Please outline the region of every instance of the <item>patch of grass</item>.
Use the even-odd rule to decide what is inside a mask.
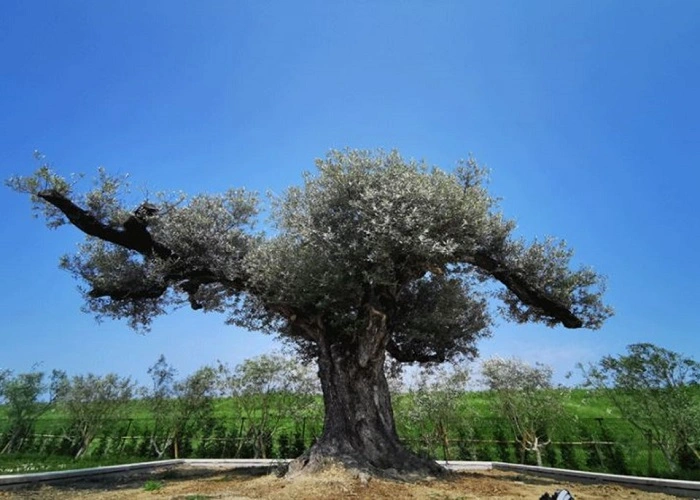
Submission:
[[[164,484],[162,481],[149,480],[144,484],[143,489],[146,491],[158,491],[163,488]]]

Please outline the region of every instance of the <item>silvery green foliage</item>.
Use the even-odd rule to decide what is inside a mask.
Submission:
[[[536,240],[530,244],[517,240],[509,242],[503,252],[503,261],[509,266],[517,270],[531,282],[535,283],[549,296],[565,306],[579,318],[587,328],[598,329],[612,313],[612,309],[601,304],[601,297],[605,287],[605,280],[590,267],[582,267],[574,272],[569,269],[574,250],[567,247],[566,242],[549,237],[542,241]],[[535,307],[525,305],[508,289],[504,288],[497,294],[504,304],[500,311],[507,317],[519,323],[532,322],[542,322],[550,326],[556,326],[557,321],[545,315]]]
[[[171,207],[153,216],[153,220],[149,225],[154,238],[180,257],[177,265],[191,269],[206,269],[225,280],[232,281],[242,276],[241,261],[248,252],[255,238],[250,233],[257,214],[257,196],[242,189],[231,189],[220,195],[200,195],[192,197],[185,205]],[[215,298],[209,297],[205,302],[211,307],[210,301]]]
[[[223,375],[223,391],[236,401],[238,412],[249,420],[252,430],[258,434],[271,433],[285,420],[317,415],[320,410],[317,397],[321,391],[317,375],[310,365],[301,363],[297,359],[278,352],[274,352],[245,360],[232,369],[222,363],[219,368]]]
[[[612,311],[600,302],[603,289],[601,277],[587,269],[573,272],[568,269],[571,252],[561,245],[534,243],[531,247],[511,237],[515,224],[503,217],[485,187],[485,171],[472,160],[463,163],[451,174],[418,162],[406,161],[396,152],[335,151],[317,162],[318,175],[306,174],[303,187],[290,188],[274,205],[278,234],[255,247],[246,258],[252,281],[261,292],[255,299],[322,321],[325,327],[337,332],[354,332],[364,324],[363,308],[370,304],[392,310],[387,323],[393,334],[389,352],[405,359],[440,361],[462,354],[473,354],[474,339],[486,334],[491,321],[486,302],[486,290],[478,282],[495,277],[481,268],[475,257],[487,253],[499,263],[498,268],[512,269],[523,281],[543,286],[543,291],[580,314],[586,327],[597,328]],[[542,321],[550,325],[557,323],[537,307],[522,305],[514,293],[507,290],[498,293],[505,303],[504,314],[517,321]],[[257,326],[266,325],[265,317],[259,317]]]
[[[242,259],[258,236],[251,233],[258,204],[256,196],[241,189],[232,189],[220,195],[202,195],[188,198],[183,194],[156,193],[152,200],[127,206],[131,196],[127,176],[109,176],[101,167],[92,187],[83,194],[76,192],[75,187],[82,176],[75,176],[70,183],[55,173],[45,162],[32,177],[11,177],[6,183],[14,190],[30,194],[35,211],[45,216],[48,226],[54,228],[72,222],[60,209],[40,196],[47,193],[69,200],[99,224],[123,233],[135,215],[157,242],[176,258],[163,258],[158,254],[145,258],[143,254],[93,236],[88,235],[75,254],[63,256],[59,264],[88,286],[82,288],[86,309],[98,317],[125,318],[134,329],[147,328],[154,317],[166,312],[172,307],[196,303],[198,308],[221,311],[229,308],[229,302],[235,302],[238,291],[229,286],[231,281],[240,280]],[[202,284],[192,294],[183,289],[187,275],[200,272]],[[117,297],[105,293],[113,290],[130,291]]]
[[[538,465],[542,465],[541,448],[549,444],[552,432],[561,421],[564,415],[563,402],[567,394],[563,389],[555,387],[552,383],[552,367],[538,363],[532,366],[516,358],[507,359],[496,357],[484,361],[482,365],[482,375],[487,388],[493,392],[495,410],[510,423],[515,438],[523,451],[535,451]]]
[[[214,416],[214,399],[220,395],[220,373],[214,366],[203,366],[184,378],[174,382],[173,387],[174,400],[170,416],[172,425],[170,430],[175,441],[187,427],[204,428]]]
[[[231,371],[224,364],[219,368],[227,375],[225,384],[232,396],[243,397],[285,393],[295,393],[301,395],[320,394],[320,388],[314,371],[310,366],[301,364],[296,359],[277,352],[273,352],[245,360]]]
[[[423,277],[427,271],[445,272],[446,265],[460,261],[460,254],[476,245],[477,241],[490,242],[498,232],[505,232],[501,219],[489,216],[493,202],[481,185],[462,186],[458,177],[414,162],[405,162],[396,152],[373,154],[361,151],[331,152],[328,158],[317,162],[318,175],[306,174],[303,188],[291,188],[275,204],[275,217],[281,235],[255,249],[249,259],[256,278],[273,297],[282,303],[301,304],[355,306],[368,288],[397,295],[402,285]]]
[[[646,437],[650,437],[662,452],[672,470],[684,465],[684,457],[693,456],[700,462],[700,402],[697,395],[700,384],[700,363],[691,358],[649,343],[628,345],[626,354],[617,356],[604,356],[598,363],[584,367],[580,365],[585,377],[585,386],[596,389],[616,407],[620,414]]]
[[[152,413],[153,425],[151,429],[150,444],[158,459],[160,459],[172,444],[175,437],[176,420],[175,411],[176,404],[175,395],[175,377],[177,373],[176,369],[167,362],[165,356],[161,354],[157,361],[148,370],[152,383],[152,387],[143,390],[143,398],[146,408]]]
[[[503,358],[496,357],[483,361],[482,372],[488,390],[499,391],[528,392],[533,393],[537,391],[551,389],[553,371],[550,366],[538,363],[533,366],[517,358]]]
[[[40,165],[32,176],[13,176],[6,180],[6,185],[17,192],[29,194],[32,202],[32,209],[34,213],[34,217],[44,217],[49,228],[56,228],[68,223],[62,212],[56,207],[43,201],[38,195],[39,192],[49,189],[52,189],[68,198],[73,195],[72,183],[62,177],[53,171],[48,163],[46,163],[44,155],[38,151],[34,151],[34,158]]]
[[[401,356],[394,352],[395,356],[401,361],[416,361],[427,360],[439,361],[455,359],[461,356],[471,357],[476,355],[475,339],[488,335],[491,320],[488,314],[488,307],[485,297],[480,296],[480,291],[470,284],[469,276],[449,276],[429,274],[408,284],[399,293],[395,315],[387,322],[393,334],[391,344],[400,347]]]
[[[516,321],[539,321],[552,326],[560,322],[570,327],[598,328],[612,311],[602,303],[603,279],[589,268],[570,271],[571,251],[562,243],[550,240],[528,244],[513,237],[514,222],[504,218],[485,185],[486,172],[472,159],[463,162],[451,173],[403,158],[397,152],[333,151],[317,163],[317,173],[305,173],[304,182],[272,200],[273,230],[268,235],[253,232],[258,212],[258,197],[243,190],[230,190],[221,195],[175,196],[157,195],[143,203],[129,203],[130,193],[125,177],[111,177],[101,170],[94,186],[81,196],[74,183],[57,176],[45,163],[32,177],[14,177],[7,182],[13,189],[29,194],[52,228],[68,221],[90,234],[75,255],[65,256],[60,263],[83,283],[86,308],[100,317],[125,318],[133,328],[147,328],[154,317],[180,306],[227,313],[229,323],[281,335],[312,356],[319,337],[350,341],[367,328],[369,318],[384,317],[389,337],[386,350],[399,361],[437,362],[474,354],[474,340],[489,333],[492,312],[486,303],[492,288],[482,282],[495,280],[506,285],[498,294],[504,304],[501,313]],[[129,245],[110,243],[123,237],[129,235]],[[88,219],[88,230],[79,226]]]
[[[162,274],[157,262],[147,261],[133,251],[87,236],[85,242],[78,245],[78,250],[75,254],[62,256],[59,264],[61,268],[68,271],[89,287],[79,286],[85,300],[84,311],[93,313],[98,320],[105,318],[125,319],[133,329],[147,329],[153,318],[166,312],[171,305],[177,305],[184,302],[169,290],[160,295],[152,297],[139,297],[135,300],[127,296],[119,300],[108,297],[91,295],[91,291],[111,287],[134,290],[163,286]]]

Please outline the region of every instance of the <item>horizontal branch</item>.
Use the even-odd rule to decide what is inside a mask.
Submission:
[[[148,258],[156,257],[175,264],[163,278],[164,284],[124,283],[95,287],[87,294],[92,298],[108,297],[113,300],[157,299],[165,293],[170,285],[179,286],[188,296],[192,309],[199,309],[203,307],[196,299],[196,294],[202,285],[217,283],[236,290],[241,290],[245,287],[242,279],[229,279],[208,269],[188,269],[178,264],[179,256],[166,246],[156,241],[148,231],[144,216],[154,215],[158,210],[151,205],[143,204],[125,221],[121,228],[116,228],[104,223],[88,211],[80,207],[68,198],[56,190],[45,190],[38,193],[39,197],[61,211],[71,224],[86,234],[136,252]]]
[[[557,301],[553,300],[541,291],[534,287],[516,271],[505,268],[494,258],[482,252],[477,252],[465,261],[485,271],[503,284],[526,305],[540,309],[544,314],[557,320],[567,328],[579,328],[583,327],[583,321],[575,315],[565,306]]]
[[[115,228],[102,222],[92,214],[78,206],[69,199],[56,190],[45,190],[38,193],[37,196],[61,211],[74,226],[89,235],[134,251],[148,257],[155,255],[161,258],[170,258],[173,252],[163,245],[154,241],[142,220],[137,215],[132,215],[124,224],[122,228]]]

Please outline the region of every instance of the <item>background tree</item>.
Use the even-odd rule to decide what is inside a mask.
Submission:
[[[535,453],[537,465],[542,466],[542,448],[549,444],[554,430],[564,416],[563,402],[564,394],[562,390],[554,387],[552,383],[552,367],[540,364],[532,366],[518,359],[492,358],[484,361],[482,368],[484,381],[489,390],[493,392],[495,409],[510,423],[514,437],[521,449],[521,461],[524,461],[525,453],[531,451]]]
[[[219,393],[220,374],[214,367],[204,366],[185,378],[174,383],[173,388],[174,398],[171,405],[167,407],[168,412],[162,417],[167,426],[168,432],[166,433],[173,445],[174,454],[175,458],[179,458],[180,454],[181,441],[184,437],[192,434],[195,430],[205,428],[210,424],[214,414],[214,401]]]
[[[15,374],[7,369],[0,373],[0,400],[4,405],[4,411],[8,424],[8,428],[2,443],[0,453],[11,453],[19,451],[23,443],[33,434],[36,422],[44,413],[51,409],[55,401],[55,378],[60,376],[60,372],[54,371],[52,375],[51,382],[47,382],[45,373],[37,370],[25,373]],[[45,396],[44,401],[40,399]]]
[[[270,354],[248,359],[231,370],[222,366],[226,374],[225,385],[227,391],[234,399],[238,411],[247,421],[248,438],[253,444],[255,458],[268,458],[267,453],[273,435],[284,421],[299,420],[313,415],[316,410],[316,396],[320,391],[315,374],[310,371],[309,367],[281,354]]]
[[[450,460],[449,445],[450,432],[459,429],[462,435],[468,434],[466,427],[470,415],[469,409],[464,407],[463,397],[469,377],[469,372],[465,368],[457,366],[438,366],[421,369],[416,375],[404,400],[405,404],[401,405],[397,413],[397,420],[403,420],[412,428],[420,430],[420,440],[427,448],[432,456],[435,456],[434,450],[436,446],[441,447],[444,460]]]
[[[152,418],[153,425],[149,439],[153,451],[159,460],[172,447],[175,434],[175,409],[176,405],[175,394],[175,377],[177,373],[174,367],[168,364],[164,355],[161,355],[156,362],[148,370],[152,383],[152,387],[146,391],[144,400]]]
[[[135,385],[129,377],[121,377],[113,373],[101,376],[90,373],[86,375],[78,375],[68,378],[64,373],[61,382],[57,384],[58,390],[57,398],[69,421],[69,434],[76,459],[87,452],[93,440],[104,426],[111,420],[116,420],[124,417],[128,410],[128,404],[135,393]]]
[[[676,470],[679,465],[685,468],[696,468],[700,462],[700,385],[700,363],[681,354],[647,343],[628,345],[626,355],[604,356],[598,363],[584,367],[585,385],[597,389],[619,410],[621,415],[646,437],[650,437],[662,452],[671,470]]]
[[[70,223],[88,236],[76,255],[64,257],[60,264],[84,283],[85,306],[99,317],[126,318],[133,327],[147,327],[153,317],[188,302],[193,309],[227,312],[229,323],[282,336],[318,363],[325,409],[323,434],[290,471],[319,469],[332,460],[370,471],[441,472],[437,463],[421,459],[403,447],[396,433],[384,367],[386,353],[401,362],[438,362],[475,355],[475,342],[488,333],[491,313],[486,302],[493,287],[480,286],[486,280],[502,284],[496,295],[503,302],[502,315],[517,322],[541,322],[549,326],[598,328],[612,312],[601,302],[602,280],[591,268],[570,269],[571,249],[553,239],[528,243],[513,236],[514,223],[504,218],[485,186],[485,172],[472,160],[462,163],[451,173],[403,158],[396,152],[334,151],[317,163],[317,174],[305,174],[302,187],[293,187],[271,204],[275,226],[268,236],[252,232],[257,212],[257,198],[244,190],[230,190],[221,195],[199,195],[189,199],[155,198],[130,209],[121,195],[124,181],[101,172],[95,188],[83,195],[44,164],[30,177],[14,177],[7,182],[15,190],[28,194],[51,228]]]

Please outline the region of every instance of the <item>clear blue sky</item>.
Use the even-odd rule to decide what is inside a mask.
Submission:
[[[315,1],[9,1],[4,1],[0,21],[0,168],[3,178],[33,170],[32,150],[41,149],[60,172],[93,172],[101,164],[113,172],[129,172],[135,185],[155,190],[219,191],[232,186],[280,192],[331,148],[398,148],[403,154],[449,168],[471,152],[492,169],[492,193],[502,197],[504,211],[518,220],[521,234],[530,237],[550,234],[563,237],[576,249],[577,262],[590,264],[609,277],[608,300],[618,312],[599,332],[500,323],[493,338],[480,343],[483,355],[514,355],[555,365],[559,377],[576,363],[623,351],[626,344],[647,341],[700,358],[700,209],[700,1],[594,1]],[[116,320],[99,324],[81,310],[81,299],[70,276],[56,268],[58,256],[73,249],[82,236],[70,226],[52,232],[30,216],[28,200],[4,188],[0,192],[3,227],[0,237],[2,275],[0,367],[26,371],[35,362],[76,373],[116,371],[146,381],[146,370],[162,352],[184,374],[217,359],[234,363],[276,347],[270,337],[225,326],[221,317],[183,310],[157,320],[151,333],[141,337]]]

